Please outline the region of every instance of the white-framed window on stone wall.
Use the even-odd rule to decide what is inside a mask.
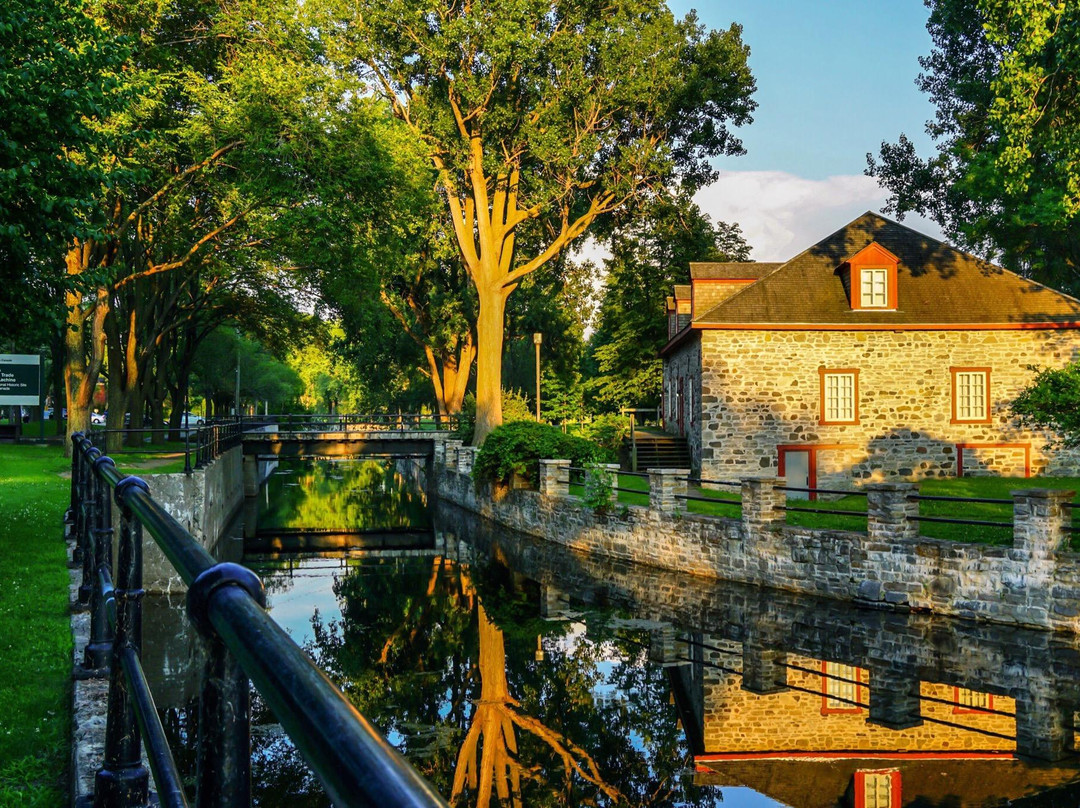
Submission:
[[[990,391],[991,369],[987,367],[954,367],[950,368],[952,379],[952,423],[990,423]]]
[[[861,770],[856,772],[854,779],[855,804],[856,808],[896,808],[901,805],[901,775],[899,770]]]
[[[858,379],[859,371],[855,369],[830,369],[822,367],[819,371],[820,381],[820,415],[819,419],[821,424],[859,424],[859,390]]]
[[[860,272],[860,308],[887,308],[889,304],[889,295],[888,284],[889,270],[885,268],[862,268]]]
[[[861,668],[836,662],[822,661],[822,704],[821,711],[822,715],[850,713],[861,713],[863,672]]]

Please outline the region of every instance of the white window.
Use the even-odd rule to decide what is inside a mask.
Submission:
[[[860,307],[865,308],[886,308],[888,304],[888,269],[862,269],[860,277]]]
[[[954,370],[955,421],[985,421],[988,417],[988,372],[984,370]]]
[[[975,691],[965,688],[957,687],[955,693],[956,697],[955,702],[959,712],[971,712],[984,711],[991,708],[991,696],[987,693]]]
[[[824,709],[834,711],[849,711],[858,710],[859,693],[858,686],[859,669],[853,666],[831,662],[826,662],[823,667],[823,673]]]
[[[893,789],[896,772],[860,772],[862,781],[861,794],[862,799],[856,803],[864,808],[893,808]]]
[[[856,398],[857,394],[856,373],[849,371],[841,372],[824,372],[822,385],[823,395],[823,404],[822,421],[829,423],[854,423],[857,419],[857,405]]]

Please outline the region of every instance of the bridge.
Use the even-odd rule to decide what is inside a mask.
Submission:
[[[245,431],[242,438],[243,456],[260,460],[295,459],[333,459],[367,457],[402,457],[427,459],[435,456],[435,443],[447,440],[450,432],[415,429],[388,430],[384,429],[351,429],[331,431],[312,430],[270,431],[274,426],[264,426],[260,432]]]

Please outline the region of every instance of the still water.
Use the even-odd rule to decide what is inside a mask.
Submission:
[[[1071,748],[1080,691],[1080,650],[1074,638],[877,611],[590,558],[489,525],[451,506],[428,503],[421,467],[403,461],[303,462],[277,468],[235,528],[231,549],[264,578],[271,613],[333,678],[355,704],[455,806],[853,806],[1075,806],[1080,804],[1080,765]],[[183,626],[176,603],[156,598],[147,620],[146,665],[158,678],[159,707],[183,768],[195,770],[191,740],[197,732],[198,647]],[[328,801],[258,697],[254,698],[254,797],[261,806],[322,806]]]

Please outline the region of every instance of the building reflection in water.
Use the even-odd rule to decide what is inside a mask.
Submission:
[[[761,794],[745,804],[867,808],[915,806],[1077,805],[1080,769],[1074,750],[1074,717],[1080,698],[1080,646],[1074,637],[853,608],[839,603],[712,581],[581,555],[495,527],[451,506],[415,520],[383,516],[370,521],[380,530],[426,529],[425,542],[406,547],[381,545],[312,554],[266,555],[268,534],[250,543],[247,560],[267,581],[272,613],[334,678],[357,706],[457,806],[695,805],[742,804],[750,789]],[[255,700],[255,801],[264,806],[326,805],[326,800],[269,712]],[[180,746],[196,734],[193,688],[182,662],[198,655],[148,637],[148,648],[175,692],[162,700]],[[370,470],[341,476],[388,488],[403,503],[413,500]],[[379,509],[366,494],[348,499],[352,507]],[[305,527],[278,508],[277,524]],[[355,523],[331,523],[345,536]],[[321,510],[305,500],[305,519]],[[400,483],[402,475],[388,466],[385,472]]]

